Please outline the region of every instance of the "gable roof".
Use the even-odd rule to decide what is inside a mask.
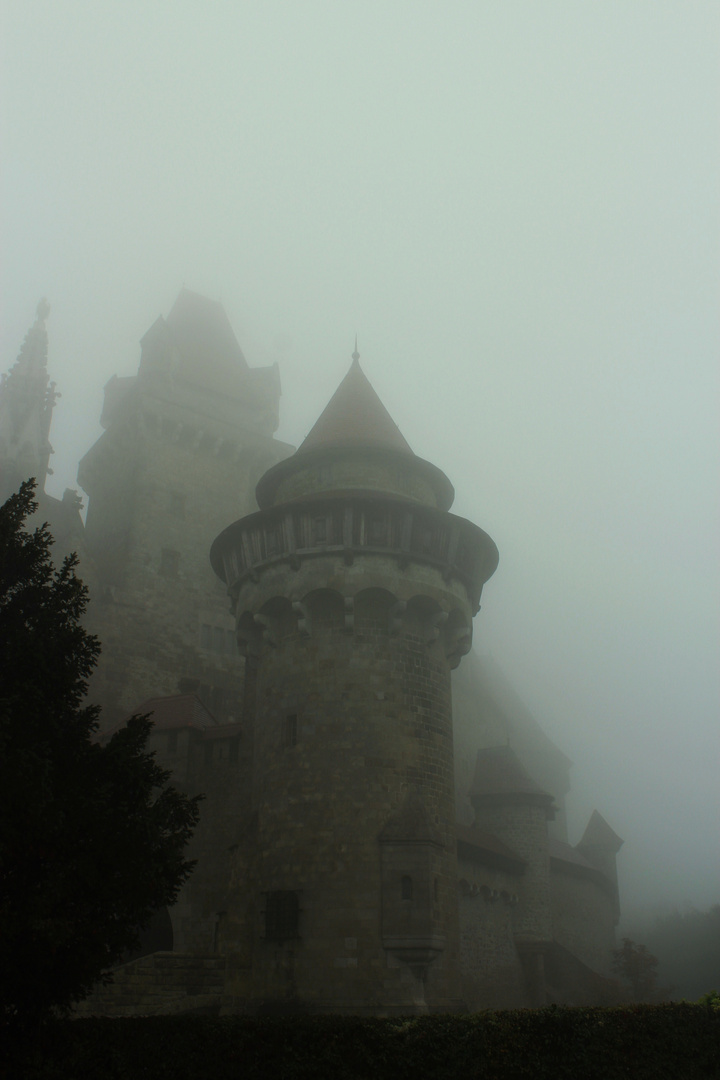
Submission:
[[[140,715],[151,714],[155,731],[182,728],[193,728],[201,731],[218,726],[217,720],[196,694],[191,693],[157,697],[145,700],[129,715],[100,735],[101,741],[105,741],[126,724],[132,715]]]

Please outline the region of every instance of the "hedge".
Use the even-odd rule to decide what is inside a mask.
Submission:
[[[697,1004],[673,1003],[605,1008],[558,1008],[399,1018],[374,1018],[329,1016],[241,1017],[175,1016],[171,1017],[97,1018],[55,1021],[37,1032],[29,1043],[11,1042],[6,1030],[8,1076],[31,1080],[217,1080],[431,1080],[512,1080],[525,1077],[553,1080],[709,1080],[720,1077],[720,1009]]]

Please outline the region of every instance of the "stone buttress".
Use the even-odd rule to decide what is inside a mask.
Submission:
[[[448,513],[455,492],[442,471],[414,455],[362,372],[356,352],[349,372],[298,452],[267,471],[256,488],[259,511],[234,523],[216,538],[211,554],[212,567],[229,588],[245,670],[243,727],[252,743],[251,784],[255,857],[244,911],[236,914],[252,939],[252,966],[236,970],[234,988],[238,1006],[260,1009],[400,1013],[461,1008],[450,672],[469,649],[482,586],[497,567],[495,543],[474,524]]]

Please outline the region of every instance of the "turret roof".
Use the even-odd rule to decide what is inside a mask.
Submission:
[[[209,368],[230,371],[247,370],[247,364],[226,313],[221,303],[183,287],[165,321],[174,338],[183,359],[189,367],[207,375]]]
[[[358,355],[356,351],[351,367],[326,407],[298,450],[298,454],[327,447],[370,446],[412,454],[412,450],[380,399],[360,366]]]
[[[594,810],[581,840],[577,846],[581,851],[592,848],[603,849],[613,853],[618,852],[624,841],[616,834],[598,811]]]
[[[272,467],[260,478],[256,488],[256,497],[261,510],[274,505],[282,483],[293,474],[309,476],[312,469],[330,460],[352,459],[393,461],[401,464],[403,473],[412,472],[420,481],[425,493],[417,497],[408,495],[404,486],[401,495],[445,511],[453,504],[454,492],[452,484],[439,468],[415,455],[360,367],[356,348],[350,368],[317,421],[295,454]],[[398,492],[391,481],[389,489],[383,480],[378,488],[378,476],[367,470],[368,492],[397,496]],[[317,476],[312,476],[311,483],[302,488],[302,496],[317,490]],[[325,486],[321,492],[324,498],[338,492]],[[351,490],[358,492],[361,485],[354,485]],[[295,491],[289,499],[300,497]]]
[[[512,748],[508,746],[495,746],[478,750],[475,774],[470,794],[471,800],[479,797],[520,795],[533,797],[541,801],[552,802],[552,796],[548,793],[534,780],[526,772]]]

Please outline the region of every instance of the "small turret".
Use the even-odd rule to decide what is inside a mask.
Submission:
[[[299,498],[311,492],[316,495],[351,491],[381,493],[445,511],[449,510],[454,498],[454,487],[440,469],[415,455],[362,370],[356,349],[351,367],[323,412],[295,454],[268,471],[261,479],[257,488],[258,505],[262,508]]]
[[[260,916],[250,987],[264,995],[264,1007],[345,1011],[372,1008],[402,1013],[461,1007],[450,672],[468,650],[483,585],[496,568],[499,553],[490,537],[468,521],[448,513],[454,492],[445,474],[413,453],[360,367],[356,349],[351,368],[297,453],[269,469],[255,489],[260,511],[233,523],[213,543],[210,562],[232,598],[241,653],[245,656],[244,726],[253,740],[252,795],[257,831],[256,901]]]

